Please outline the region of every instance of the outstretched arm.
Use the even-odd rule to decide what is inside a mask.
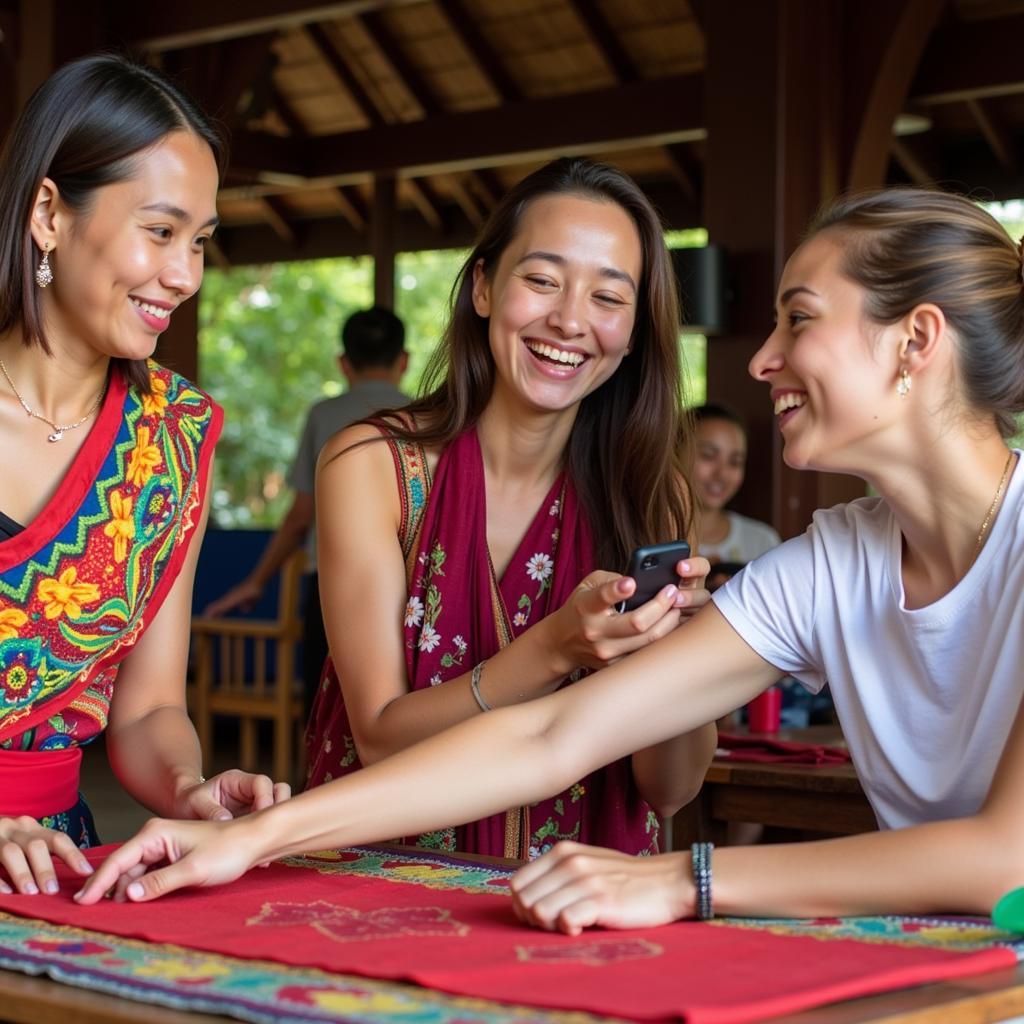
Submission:
[[[131,898],[149,898],[184,885],[216,884],[238,876],[254,863],[306,850],[351,845],[468,821],[555,793],[601,765],[717,718],[724,711],[747,701],[777,677],[778,671],[758,657],[737,635],[711,605],[684,628],[624,660],[546,698],[472,717],[462,724],[363,771],[312,790],[280,806],[228,824],[153,822],[120,849],[83,889],[83,900],[97,900],[121,875],[141,863],[156,864],[166,859],[177,862],[139,880]]]

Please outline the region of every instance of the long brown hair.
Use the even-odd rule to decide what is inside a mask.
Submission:
[[[477,315],[472,302],[473,269],[479,262],[489,278],[515,235],[527,206],[538,198],[553,195],[573,195],[619,205],[633,220],[642,243],[643,264],[630,352],[613,375],[582,401],[567,446],[566,464],[593,529],[599,563],[609,569],[624,570],[629,553],[638,545],[688,536],[692,503],[685,473],[693,431],[685,429],[680,394],[679,336],[681,323],[674,276],[658,216],[636,183],[614,167],[579,158],[560,158],[539,169],[518,183],[494,210],[459,273],[452,290],[450,316],[440,344],[427,365],[419,397],[390,425],[395,436],[442,448],[477,421],[492,395],[495,370],[488,339],[488,320]]]
[[[1024,286],[1020,248],[994,218],[968,198],[927,188],[893,188],[847,194],[827,205],[811,226],[809,236],[825,231],[843,234],[842,272],[865,290],[864,313],[877,324],[894,324],[919,304],[932,303],[941,308],[955,335],[960,379],[967,402],[975,409],[993,416],[1003,438],[1017,434],[1016,416],[1024,410]]]
[[[138,156],[175,130],[191,131],[208,144],[221,170],[226,156],[222,137],[189,98],[155,70],[113,53],[79,59],[60,68],[35,91],[11,130],[0,158],[0,334],[20,325],[26,345],[37,344],[48,354],[52,352],[44,331],[39,294],[32,277],[40,256],[29,229],[33,203],[45,176],[55,181],[63,201],[75,212],[87,212],[98,188],[130,178],[136,172]],[[147,393],[151,388],[145,360],[112,359],[112,365],[123,373],[129,383]]]

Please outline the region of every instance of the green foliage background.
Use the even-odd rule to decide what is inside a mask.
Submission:
[[[337,363],[341,325],[350,314],[373,304],[373,263],[369,258],[349,258],[207,271],[200,298],[199,360],[202,385],[225,407],[224,435],[218,447],[213,496],[213,516],[221,527],[275,526],[292,500],[285,480],[311,403],[341,393],[345,385]],[[406,324],[410,366],[401,386],[410,394],[415,391],[427,359],[439,336],[447,306],[447,294],[465,254],[455,250],[404,254],[397,261],[396,311]]]

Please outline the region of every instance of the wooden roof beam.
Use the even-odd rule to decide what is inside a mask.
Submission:
[[[593,44],[606,62],[614,75],[619,82],[632,82],[637,80],[639,76],[634,62],[623,46],[618,33],[613,29],[595,0],[568,0],[584,27]]]
[[[292,246],[296,245],[298,241],[296,232],[288,219],[287,211],[283,202],[279,197],[271,195],[259,196],[259,201],[264,218],[281,240]]]
[[[940,104],[1014,93],[1024,92],[1024,64],[1021,59],[1020,41],[1024,34],[1024,13],[966,23],[953,22],[935,31],[928,42],[910,89],[911,100],[919,104]]]
[[[413,203],[426,222],[436,231],[442,231],[444,227],[444,220],[440,210],[441,205],[429,183],[426,179],[407,178],[404,182],[405,187]]]
[[[466,171],[466,182],[483,204],[485,209],[488,213],[496,207],[505,191],[491,170],[484,168]]]
[[[270,101],[273,108],[287,129],[291,138],[300,139],[307,137],[308,133],[305,125],[293,107],[289,99],[280,92],[276,85],[271,84]]]
[[[344,217],[356,232],[363,234],[368,230],[368,213],[361,197],[355,189],[351,187],[340,186],[329,190],[331,197]]]
[[[318,24],[310,24],[304,29],[312,44],[340,81],[363,116],[371,126],[383,126],[386,122],[379,109],[349,65],[348,61],[342,56],[324,28]]]
[[[1016,147],[1014,141],[988,103],[981,99],[972,98],[967,100],[967,106],[986,141],[999,162],[1005,169],[1013,173],[1017,171]]]
[[[118,0],[104,5],[109,38],[127,40],[132,49],[144,52],[159,52],[212,43],[270,31],[275,32],[308,24],[349,17],[385,6],[392,7],[414,3],[420,0],[338,0],[332,3],[303,3],[298,0],[179,0],[172,4],[141,4],[134,0]]]
[[[891,141],[891,154],[913,183],[919,185],[933,185],[940,179],[941,175],[938,169],[929,157],[918,147],[906,137],[894,136]]]
[[[486,220],[486,212],[461,175],[456,174],[450,177],[450,186],[453,197],[475,230],[480,229]]]
[[[414,66],[378,11],[368,11],[363,14],[355,16],[354,20],[359,23],[391,66],[395,74],[427,117],[431,117],[443,113],[443,106],[433,89]]]
[[[232,166],[259,175],[303,175],[316,178],[346,178],[389,169],[412,178],[569,153],[581,153],[704,139],[703,75],[694,73],[636,82],[611,88],[506,104],[498,117],[493,109],[446,114],[426,120],[318,137],[282,147],[278,138],[257,133],[237,132],[232,141]]]
[[[695,202],[699,198],[701,181],[701,170],[688,146],[683,143],[665,145],[664,150],[674,177],[688,200]]]
[[[461,0],[436,0],[455,33],[474,61],[477,69],[500,99],[504,102],[522,99],[522,91],[506,69],[501,54],[493,48],[477,26],[476,21],[469,13]]]

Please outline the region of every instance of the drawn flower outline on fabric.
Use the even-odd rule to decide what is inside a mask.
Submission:
[[[47,578],[40,581],[37,588],[37,597],[44,606],[44,614],[47,619],[54,619],[64,615],[71,619],[79,618],[82,613],[82,605],[93,603],[101,599],[97,584],[78,581],[76,566],[70,566],[57,578]]]
[[[19,629],[28,622],[28,617],[21,609],[15,608],[0,609],[0,641],[16,638],[19,634]]]
[[[136,445],[131,453],[126,475],[129,482],[141,489],[152,475],[156,467],[160,465],[162,458],[159,448],[151,443],[151,434],[149,426],[141,426],[138,431]]]
[[[442,681],[440,673],[436,673],[430,677],[429,682],[430,686],[435,686],[440,685]]]
[[[536,553],[526,562],[526,570],[529,577],[543,584],[546,581],[550,578],[553,572],[553,560],[548,554],[542,553]]]
[[[519,611],[513,617],[513,625],[518,626],[522,626],[526,625],[528,621],[528,617],[526,613]]]
[[[432,652],[441,640],[441,636],[429,623],[424,625],[420,634],[418,642],[419,649],[426,652]]]
[[[414,595],[409,597],[406,607],[404,618],[404,623],[406,627],[419,627],[423,621],[424,608],[422,600],[417,596]]]
[[[162,416],[168,403],[167,394],[167,382],[156,374],[151,373],[150,377],[151,393],[142,396],[143,412],[146,415]]]
[[[103,531],[105,535],[113,539],[114,553],[115,562],[119,563],[124,562],[127,556],[127,544],[135,535],[135,525],[132,513],[133,505],[132,499],[115,490],[110,493],[110,503],[112,518],[106,525]]]

